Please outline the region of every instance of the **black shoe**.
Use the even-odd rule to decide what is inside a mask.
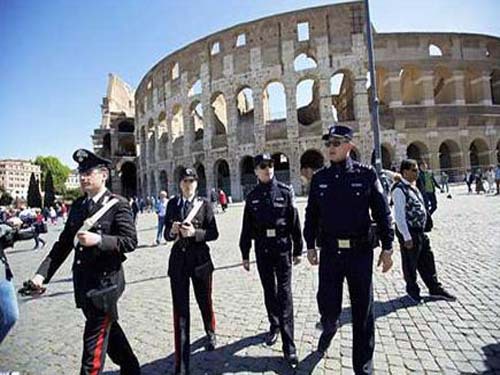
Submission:
[[[456,301],[457,298],[453,295],[446,291],[446,290],[442,288],[430,292],[430,297],[444,300],[449,301]]]
[[[423,300],[419,293],[408,293],[407,295],[409,299],[410,299],[412,303],[417,304],[421,304]]]
[[[271,346],[275,344],[278,338],[278,331],[270,330],[272,331],[267,332],[265,338],[265,343],[267,346]]]
[[[216,347],[216,334],[214,333],[210,333],[206,335],[207,341],[207,342],[205,346],[206,351],[214,351]]]
[[[285,359],[290,367],[295,370],[298,366],[299,362],[296,354],[291,354],[289,355],[285,355]]]

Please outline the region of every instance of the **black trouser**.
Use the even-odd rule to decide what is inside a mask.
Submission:
[[[257,267],[263,288],[265,304],[270,324],[270,331],[280,331],[282,339],[283,348],[283,352],[286,356],[296,353],[296,348],[294,342],[294,332],[293,301],[291,288],[292,272],[292,261],[290,251],[281,252],[276,250],[260,249],[256,249],[256,255]]]
[[[420,289],[417,283],[417,270],[425,284],[431,293],[442,288],[438,280],[434,257],[434,255],[431,249],[429,237],[422,231],[414,230],[410,229],[410,233],[413,243],[413,248],[409,249],[404,247],[404,239],[401,233],[397,229],[396,233],[400,244],[403,273],[406,284],[406,290],[409,295],[420,295]]]
[[[372,279],[373,259],[373,251],[368,244],[349,249],[338,249],[336,244],[323,247],[320,253],[319,276],[319,286],[317,298],[323,331],[322,337],[329,343],[335,334],[342,307],[343,283],[346,278],[351,302],[353,330],[353,369],[356,374],[370,374],[372,370],[372,361],[375,343]]]
[[[212,273],[198,276],[194,274],[193,270],[185,269],[182,263],[177,265],[172,265],[176,270],[171,275],[171,287],[173,303],[175,354],[175,374],[189,374],[190,344],[190,322],[189,291],[190,279],[192,280],[194,292],[203,320],[205,330],[207,334],[213,334],[215,331],[215,317],[212,302]]]
[[[86,318],[83,340],[83,348],[82,365],[80,375],[96,375],[101,374],[104,368],[105,357],[107,353],[113,362],[120,366],[120,375],[135,375],[140,374],[140,368],[139,363],[122,329],[117,321],[113,321],[109,315],[90,306],[83,309],[83,312]]]
[[[435,192],[425,192],[423,195],[424,200],[429,211],[429,212],[431,215],[436,211],[437,207],[437,200]]]

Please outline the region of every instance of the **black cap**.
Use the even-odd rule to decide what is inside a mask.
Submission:
[[[267,162],[273,163],[273,160],[270,154],[268,153],[261,153],[263,154],[259,154],[254,157],[254,166],[256,167],[262,163]]]
[[[180,181],[186,178],[191,178],[197,180],[199,179],[195,170],[191,168],[183,168],[180,174],[179,182]]]
[[[111,164],[110,160],[103,158],[88,150],[84,149],[79,149],[74,152],[72,157],[74,161],[78,163],[78,172],[83,173],[95,168],[105,167],[109,168]]]
[[[337,124],[330,126],[327,133],[322,136],[323,141],[324,140],[328,140],[331,138],[340,138],[344,139],[349,140],[349,141],[353,139],[353,130],[349,127],[341,125],[335,125]]]

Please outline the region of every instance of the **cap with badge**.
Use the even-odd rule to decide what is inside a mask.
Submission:
[[[83,173],[91,170],[95,168],[99,168],[104,167],[109,168],[111,164],[110,160],[103,158],[88,150],[84,149],[79,149],[74,152],[72,157],[74,161],[78,163],[78,172]]]
[[[337,124],[330,126],[327,133],[322,136],[322,140],[328,140],[332,138],[344,139],[349,141],[353,139],[353,130],[349,127],[341,125],[335,125]]]
[[[254,157],[254,166],[257,167],[262,164],[265,163],[271,164],[271,166],[274,162],[273,159],[269,153],[261,153],[263,154],[259,154]]]
[[[179,177],[179,181],[181,181],[185,179],[191,179],[198,180],[198,176],[195,170],[191,168],[183,168],[181,172]]]

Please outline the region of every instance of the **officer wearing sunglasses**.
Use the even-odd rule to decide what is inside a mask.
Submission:
[[[298,362],[294,337],[293,302],[291,288],[292,264],[299,264],[303,246],[300,223],[297,210],[294,204],[294,195],[292,187],[276,180],[274,176],[274,165],[273,160],[269,154],[259,154],[254,159],[255,167],[258,183],[246,198],[240,242],[240,247],[243,261],[242,265],[246,272],[250,270],[249,254],[253,239],[254,242],[257,266],[264,292],[264,298],[270,326],[265,338],[266,345],[271,346],[277,341],[278,333],[281,333],[284,355],[285,359],[292,368],[297,367]]]
[[[337,330],[337,324],[342,308],[343,282],[346,278],[351,301],[353,324],[353,369],[356,374],[372,374],[372,361],[374,349],[374,321],[372,279],[373,249],[375,242],[370,230],[372,219],[376,222],[383,249],[380,255],[378,265],[382,265],[382,271],[387,272],[392,266],[392,244],[394,235],[391,225],[390,210],[380,182],[373,168],[359,163],[350,158],[350,152],[353,148],[353,131],[348,126],[330,126],[328,133],[323,136],[328,157],[332,165],[316,172],[312,179],[305,216],[304,235],[308,250],[307,257],[312,265],[319,265],[319,287],[317,298],[323,331],[318,344],[318,351],[321,356],[325,354]],[[316,246],[321,246],[321,258],[319,259]]]

